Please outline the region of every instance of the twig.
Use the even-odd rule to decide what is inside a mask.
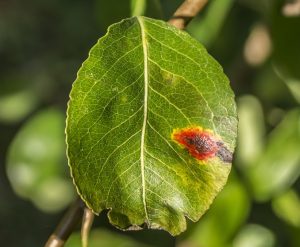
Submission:
[[[193,18],[199,13],[209,0],[185,0],[179,7],[168,22],[179,29],[184,29],[191,20]]]
[[[85,207],[82,223],[81,233],[82,243],[82,247],[88,247],[88,239],[90,230],[93,223],[94,218],[94,214],[90,209],[86,208]]]
[[[46,244],[45,243],[45,247],[63,247],[68,238],[75,228],[79,223],[82,218],[83,212],[85,206],[81,199],[78,198],[71,206],[62,219],[52,235],[49,238]]]

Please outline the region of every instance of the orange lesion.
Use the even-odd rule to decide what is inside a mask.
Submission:
[[[194,127],[190,127],[181,129],[174,129],[171,138],[177,143],[184,148],[187,149],[190,154],[195,158],[200,161],[206,161],[213,158],[218,157],[224,162],[232,162],[232,154],[225,146],[220,140],[220,138],[216,137],[212,131],[208,129],[204,129],[199,126]]]

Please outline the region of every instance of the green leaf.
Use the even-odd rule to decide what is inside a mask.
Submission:
[[[234,2],[233,0],[225,0],[221,1],[217,0],[212,0],[208,6],[204,18],[195,18],[188,27],[187,30],[192,33],[194,37],[201,41],[204,45],[209,46],[214,42],[218,35],[221,29],[224,24],[225,19],[232,7]]]
[[[289,112],[279,125],[275,128],[268,139],[268,142],[264,151],[261,156],[247,169],[245,173],[251,185],[255,198],[260,201],[265,201],[287,189],[294,183],[299,176],[300,172],[300,154],[299,150],[300,142],[300,109],[296,109]],[[266,173],[268,178],[266,180]]]
[[[0,81],[0,122],[8,123],[12,123],[20,121],[36,108],[39,102],[41,97],[40,93],[37,89],[35,83],[24,80],[25,76],[18,72],[18,75],[8,76]]]
[[[300,227],[300,199],[296,191],[290,189],[272,200],[272,207],[277,216],[289,224],[294,226],[296,227]]]
[[[186,229],[186,216],[195,222],[207,210],[214,198],[226,182],[230,169],[230,162],[235,143],[237,127],[236,109],[232,91],[220,65],[207,53],[204,47],[186,33],[175,28],[164,22],[143,17],[136,17],[125,20],[110,27],[108,33],[94,46],[79,72],[71,92],[68,110],[67,129],[68,158],[75,184],[79,193],[88,206],[96,213],[108,208],[110,222],[121,229],[138,229],[145,225],[151,228],[163,228],[175,236]],[[201,146],[201,138],[197,141],[200,148],[212,150],[210,158],[199,160],[193,156],[173,139],[178,137],[181,130],[186,131],[197,131],[207,138],[206,146]],[[194,143],[196,139],[184,139]]]
[[[296,101],[292,98],[288,88],[287,87],[284,82],[278,75],[277,71],[274,70],[274,66],[268,65],[266,66],[264,66],[264,67],[258,75],[254,82],[254,93],[258,98],[262,99],[266,102],[270,102],[269,104],[273,105],[274,106],[280,106],[285,104],[290,105],[294,105]]]
[[[74,194],[71,181],[66,178],[66,170],[64,169],[66,160],[65,155],[64,132],[64,115],[61,111],[54,109],[48,109],[37,114],[30,118],[17,134],[10,147],[7,159],[7,172],[10,183],[17,194],[22,197],[31,200],[39,209],[49,212],[56,212],[62,209],[70,203],[74,199]]]
[[[287,74],[285,74],[279,69],[281,68],[277,68],[274,66],[275,67],[274,69],[279,78],[285,83],[289,90],[292,95],[297,102],[300,103],[300,81],[299,79],[295,79],[291,77]]]
[[[265,132],[264,119],[262,107],[259,101],[256,97],[249,95],[243,96],[238,99],[238,114],[239,118],[238,135],[238,142],[236,154],[236,164],[242,169],[246,169],[247,172],[247,167],[255,161],[263,151],[264,143]]]
[[[276,242],[275,234],[268,229],[260,225],[252,224],[248,224],[240,231],[234,240],[232,246],[235,247],[274,247]]]
[[[0,121],[3,122],[7,122],[9,123],[18,121],[23,118],[28,114],[35,108],[37,104],[37,100],[33,92],[29,90],[24,90],[22,91],[16,92],[11,94],[2,96],[0,99]]]
[[[298,79],[299,80],[294,79],[286,78],[284,81],[288,87],[291,93],[297,102],[300,104],[300,80]]]
[[[245,221],[249,211],[250,205],[250,201],[246,189],[240,181],[236,174],[232,170],[228,182],[221,193],[218,196],[208,213],[190,230],[183,234],[184,236],[180,239],[179,246],[199,246],[214,247],[227,246],[236,232]]]

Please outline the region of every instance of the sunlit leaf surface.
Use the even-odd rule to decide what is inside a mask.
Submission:
[[[134,17],[111,26],[106,36],[100,39],[90,52],[89,57],[79,71],[70,96],[67,124],[67,137],[69,162],[76,187],[79,193],[88,206],[96,213],[109,208],[109,218],[111,223],[122,229],[138,229],[142,226],[165,229],[175,236],[187,228],[185,216],[195,221],[207,210],[214,198],[224,185],[230,170],[232,155],[235,144],[237,123],[235,103],[229,83],[220,66],[206,51],[204,47],[185,33],[163,22],[143,17]]]
[[[248,214],[250,206],[250,201],[246,189],[238,178],[236,173],[232,171],[229,177],[229,179],[226,185],[213,204],[211,208],[199,222],[190,228],[178,238],[178,243],[177,247],[192,246],[221,247],[230,246],[230,242],[237,231],[244,223]]]

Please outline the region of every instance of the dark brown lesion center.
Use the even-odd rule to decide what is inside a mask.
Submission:
[[[216,148],[213,141],[208,137],[204,136],[196,136],[192,138],[190,137],[186,137],[186,141],[189,145],[193,145],[198,152],[200,153],[204,153],[213,152]]]
[[[218,147],[219,147],[217,152],[216,155],[224,162],[231,163],[233,159],[233,155],[231,151],[227,149],[227,147],[222,144],[224,143],[220,142],[217,142]]]

